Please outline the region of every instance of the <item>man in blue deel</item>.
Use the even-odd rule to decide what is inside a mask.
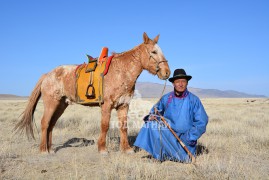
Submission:
[[[174,91],[164,95],[157,104],[154,105],[149,114],[149,115],[144,118],[145,122],[138,135],[134,144],[136,146],[145,150],[152,155],[153,158],[162,161],[168,160],[184,162],[189,162],[191,161],[190,157],[170,130],[164,124],[160,119],[162,115],[175,133],[186,146],[186,147],[194,157],[196,153],[197,141],[206,130],[206,128],[208,121],[208,117],[202,104],[199,98],[187,90],[188,81],[193,77],[186,74],[185,69],[175,69],[173,76],[168,80],[173,83]]]

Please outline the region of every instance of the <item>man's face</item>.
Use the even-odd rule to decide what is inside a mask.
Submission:
[[[186,90],[188,83],[189,82],[185,79],[176,79],[175,81],[174,79],[173,85],[176,90],[176,91],[180,92],[184,92]]]

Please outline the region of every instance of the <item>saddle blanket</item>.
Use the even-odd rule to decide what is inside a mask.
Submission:
[[[113,57],[114,56],[107,57],[106,55],[98,58],[91,58],[93,57],[87,55],[89,59],[89,63],[87,64],[85,63],[78,66],[75,72],[76,80],[76,96],[77,102],[78,104],[89,105],[97,105],[103,103],[103,91],[104,77],[108,70],[111,61]],[[104,47],[101,53],[101,56],[103,52],[104,54]],[[107,54],[107,49],[105,49],[105,54]]]

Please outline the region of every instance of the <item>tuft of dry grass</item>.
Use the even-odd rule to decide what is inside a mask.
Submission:
[[[39,102],[35,114],[35,120],[36,126],[35,131],[37,139],[28,141],[25,135],[21,135],[13,134],[12,130],[26,106],[26,100],[0,100],[0,120],[1,124],[0,129],[0,179],[63,179],[67,178],[72,179],[189,179],[269,179],[269,99],[201,99],[209,116],[209,122],[206,133],[199,140],[197,162],[194,164],[185,164],[167,161],[162,163],[146,158],[147,152],[136,149],[136,153],[132,154],[125,154],[120,152],[119,147],[119,143],[120,139],[117,124],[116,112],[113,110],[110,124],[110,128],[107,139],[107,145],[110,152],[108,156],[102,156],[97,153],[97,142],[100,130],[100,109],[97,107],[91,108],[78,105],[73,105],[69,107],[58,121],[53,133],[53,147],[57,153],[45,154],[41,154],[38,152],[40,128],[40,121],[43,111],[43,105],[42,101]],[[142,119],[148,112],[157,99],[133,99],[130,105],[130,109],[128,117],[129,138],[132,145],[143,123]],[[91,144],[94,140],[95,144]]]

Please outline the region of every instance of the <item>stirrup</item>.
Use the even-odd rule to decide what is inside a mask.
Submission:
[[[91,99],[95,98],[95,90],[93,84],[89,84],[87,88],[85,96],[89,99]],[[89,90],[91,87],[92,89],[91,93],[89,93]]]

